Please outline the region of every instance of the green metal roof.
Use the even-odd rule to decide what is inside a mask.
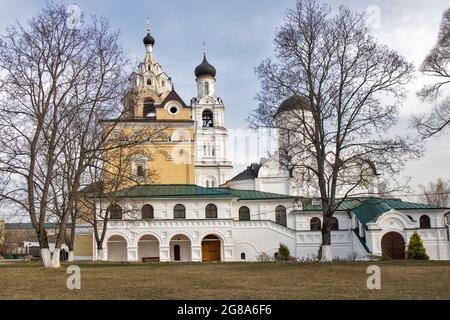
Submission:
[[[353,209],[361,205],[366,199],[367,198],[348,198],[340,204],[336,211],[348,211]],[[312,199],[304,199],[302,200],[303,210],[301,211],[317,211],[321,212],[322,208],[321,204],[317,205],[313,205],[311,202]]]
[[[114,196],[122,198],[148,198],[193,197],[195,198],[200,197],[214,197],[231,198],[232,195],[213,188],[206,188],[195,185],[180,185],[170,184],[164,185],[139,185],[120,190],[116,192]]]
[[[32,224],[33,223],[5,223],[5,229],[11,230],[12,229],[32,229],[34,228]],[[58,224],[54,223],[45,223],[44,225],[45,229],[54,229],[58,227]]]
[[[367,229],[367,223],[376,221],[380,215],[392,209],[397,210],[443,210],[448,209],[432,205],[408,202],[397,199],[384,199],[371,197],[369,198],[348,198],[341,203],[336,211],[353,211],[363,226]],[[309,212],[316,211],[320,212],[322,209],[321,205],[311,205],[311,199],[303,199],[303,211]]]
[[[240,190],[227,188],[223,188],[219,190],[224,190],[233,195],[234,196],[239,197],[240,200],[268,200],[289,199],[294,199],[295,197],[287,195],[265,192],[250,190]]]
[[[392,209],[397,210],[444,210],[445,208],[440,207],[432,205],[415,203],[403,201],[400,199],[390,199],[372,198],[368,198],[359,206],[353,209],[353,211],[363,226],[367,229],[367,223],[373,222],[377,220],[379,216],[388,211]]]
[[[117,191],[114,196],[121,198],[238,198],[241,200],[262,200],[293,199],[293,197],[286,195],[248,190],[238,190],[226,188],[207,188],[195,185],[162,184],[163,185],[139,185]]]
[[[416,203],[408,202],[404,201],[400,199],[385,199],[373,197],[356,197],[354,198],[348,198],[341,203],[336,211],[347,211],[352,210],[363,207],[364,208],[371,207],[376,205],[378,207],[372,209],[376,211],[380,209],[383,213],[392,209],[401,210],[409,210],[432,209],[447,209],[432,205]],[[303,199],[303,211],[322,211],[322,207],[321,204],[317,205],[311,205],[311,199]],[[337,201],[341,201],[338,198]]]

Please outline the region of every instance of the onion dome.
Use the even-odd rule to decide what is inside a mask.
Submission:
[[[204,57],[202,63],[196,67],[195,72],[195,74],[197,78],[202,75],[209,75],[213,77],[217,76],[216,75],[216,70],[214,66],[212,65],[207,61],[206,54],[204,54]]]
[[[150,33],[149,31],[145,37],[144,36],[143,42],[145,46],[149,45],[153,45],[152,46],[155,44],[155,40],[150,34]]]

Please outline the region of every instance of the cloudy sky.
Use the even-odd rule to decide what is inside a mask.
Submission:
[[[146,19],[148,15],[151,19],[152,35],[156,38],[155,55],[165,70],[173,79],[177,91],[188,103],[195,94],[196,87],[193,71],[196,65],[201,61],[203,41],[207,41],[208,59],[218,68],[217,81],[217,92],[225,101],[227,127],[236,129],[249,127],[246,120],[249,113],[255,106],[254,97],[259,88],[254,69],[263,59],[271,56],[273,51],[273,38],[276,27],[282,23],[286,9],[294,6],[295,0],[169,0],[162,1],[150,0],[128,1],[106,0],[63,1],[69,5],[77,4],[84,14],[102,14],[110,18],[112,27],[122,31],[122,42],[128,53],[131,60],[137,62],[143,58],[144,50],[142,39],[146,31]],[[435,42],[442,13],[449,5],[448,0],[392,0],[386,1],[346,0],[330,0],[325,1],[336,9],[341,3],[355,10],[372,13],[370,16],[376,27],[376,35],[379,41],[398,51],[417,66],[423,59]],[[448,135],[427,141],[427,152],[425,157],[419,161],[409,164],[402,175],[412,177],[412,187],[429,182],[439,177],[450,178],[450,140]],[[24,22],[43,5],[44,1],[32,0],[0,0],[0,32],[16,20]],[[408,128],[410,116],[414,113],[426,111],[430,106],[419,101],[415,94],[425,79],[418,75],[416,80],[408,86],[409,96],[401,112],[399,127],[404,134],[411,134]],[[258,160],[250,157],[250,161]]]

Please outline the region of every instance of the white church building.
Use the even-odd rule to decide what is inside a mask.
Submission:
[[[208,61],[205,54],[203,61],[195,70],[197,81],[197,94],[188,106],[195,129],[194,141],[195,157],[195,184],[168,184],[140,185],[119,191],[120,202],[108,223],[103,250],[103,257],[98,256],[94,241],[93,260],[126,261],[130,262],[153,261],[167,262],[171,261],[198,262],[204,261],[243,262],[257,261],[264,256],[275,258],[281,243],[288,247],[292,256],[301,260],[317,259],[321,243],[322,214],[319,202],[312,197],[307,185],[294,188],[290,176],[281,167],[276,154],[260,163],[251,164],[242,172],[233,175],[233,166],[228,157],[228,152],[225,105],[215,90],[216,70]],[[350,198],[343,202],[334,215],[332,231],[332,258],[366,260],[378,255],[398,259],[404,258],[407,244],[413,232],[419,232],[431,260],[450,260],[449,233],[446,216],[449,209],[378,197],[372,185],[367,187],[367,196]],[[281,103],[280,113],[293,107],[292,100]],[[110,204],[103,200],[96,210],[106,210]],[[154,42],[144,40],[145,45],[153,48]]]

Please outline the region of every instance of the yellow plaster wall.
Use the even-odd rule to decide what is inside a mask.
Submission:
[[[74,255],[77,256],[93,256],[93,235],[91,234],[82,234],[78,235],[75,235],[74,248]]]
[[[131,186],[136,184],[136,178],[131,175],[132,158],[137,155],[141,155],[147,157],[147,179],[142,179],[138,182],[142,184],[195,184],[194,167],[194,123],[182,128],[172,127],[169,124],[163,128],[155,128],[137,129],[125,124],[120,132],[127,137],[138,134],[149,140],[135,145],[124,147],[121,152],[122,156],[122,163],[114,158],[111,153],[106,153],[105,158],[110,160],[106,161],[106,172],[112,172],[116,173],[119,167],[121,172],[119,180],[121,185],[119,189]],[[108,180],[118,176],[105,174],[105,181],[108,186]],[[111,152],[119,152],[115,150]]]
[[[182,109],[177,112],[179,113],[173,114],[169,113],[166,109],[162,108],[156,108],[156,119],[161,120],[190,120],[191,118],[191,109],[189,108],[182,108]],[[168,106],[170,109],[170,102]]]
[[[106,187],[114,185],[111,191],[128,187],[137,183],[144,184],[195,184],[194,169],[194,122],[192,122],[192,108],[184,107],[177,99],[165,102],[165,107],[156,107],[156,120],[148,120],[144,122],[135,122],[135,118],[142,118],[144,101],[150,99],[157,104],[163,103],[169,93],[160,94],[151,88],[144,86],[138,91],[134,105],[134,120],[120,122],[120,128],[116,128],[127,141],[139,141],[139,144],[125,146],[121,151],[106,151],[105,156],[105,170],[104,179]],[[141,155],[147,158],[147,178],[132,176],[132,157]],[[179,109],[176,115],[168,112],[173,105]],[[120,188],[116,187],[120,183]]]

